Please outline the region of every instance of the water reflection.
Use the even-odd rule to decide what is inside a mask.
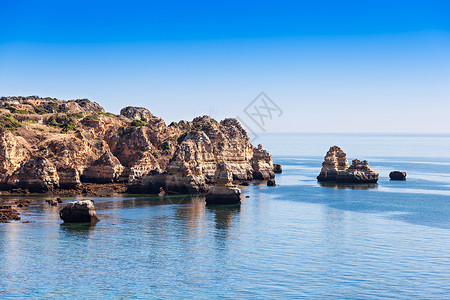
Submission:
[[[94,223],[63,223],[60,225],[60,229],[69,232],[67,233],[72,233],[81,232],[79,233],[86,232],[88,233],[94,229],[97,223],[96,222]]]
[[[59,229],[60,227],[60,239],[62,240],[74,238],[83,240],[85,239],[89,239],[91,234],[92,234],[96,225],[96,223],[61,223]]]
[[[319,184],[323,187],[331,188],[336,189],[344,189],[363,190],[375,189],[379,186],[378,185],[377,183],[347,183],[327,182],[319,182]]]
[[[208,212],[213,214],[214,221],[215,225],[216,230],[226,230],[232,226],[233,218],[239,214],[241,209],[241,205],[237,205],[235,206],[206,206],[206,208]]]

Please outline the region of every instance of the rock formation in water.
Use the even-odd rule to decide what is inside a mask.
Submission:
[[[161,189],[170,194],[177,193],[205,193],[214,182],[218,162],[222,161],[226,163],[234,180],[245,183],[254,179],[265,180],[274,178],[274,167],[271,155],[260,145],[256,148],[252,146],[246,132],[236,119],[226,119],[218,122],[208,116],[198,117],[191,122],[186,121],[174,122],[167,126],[163,120],[151,114],[147,109],[138,107],[127,107],[121,110],[121,115],[107,114],[101,106],[86,99],[65,101],[49,98],[27,97],[0,97],[0,188],[7,191],[18,190],[37,192],[59,192],[65,189],[75,190],[79,192],[88,191],[87,184],[114,184],[127,185],[130,193],[159,193]]]
[[[97,216],[93,202],[89,200],[83,200],[81,201],[75,201],[67,203],[60,211],[60,218],[66,223],[94,223],[100,221]]]
[[[369,165],[367,161],[353,160],[351,166],[349,166],[346,154],[337,146],[332,146],[327,153],[322,164],[322,168],[320,173],[317,177],[318,182],[334,181],[344,183],[376,183],[379,175],[377,172],[370,170]]]
[[[206,205],[237,205],[241,203],[240,195],[241,193],[240,189],[233,185],[233,177],[232,173],[230,169],[225,162],[220,162],[217,166],[215,173],[216,180],[216,184],[212,187],[211,187],[206,195]]]
[[[273,170],[275,174],[281,174],[282,172],[282,166],[279,164],[274,163],[273,165],[274,169],[275,170]]]
[[[0,223],[6,223],[10,221],[11,220],[20,220],[20,218],[19,214],[15,208],[14,206],[9,203],[0,203]]]
[[[402,171],[393,171],[391,172],[390,172],[389,176],[391,180],[406,180],[407,173]]]

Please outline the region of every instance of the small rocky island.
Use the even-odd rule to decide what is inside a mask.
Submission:
[[[17,192],[64,193],[68,195],[97,193],[103,189],[116,193],[159,193],[163,191],[167,194],[206,193],[216,182],[217,163],[224,161],[234,182],[246,184],[254,179],[267,180],[274,178],[274,167],[270,153],[263,149],[261,145],[254,147],[250,142],[248,135],[236,119],[228,118],[219,122],[208,116],[198,117],[191,121],[179,121],[166,125],[163,119],[155,116],[146,108],[129,106],[122,109],[119,115],[108,113],[98,104],[87,99],[69,100],[61,100],[31,96],[32,97],[0,97],[0,189],[5,193]],[[276,171],[282,170],[277,166]]]
[[[73,201],[66,204],[60,211],[60,218],[66,223],[95,223],[101,220],[97,216],[93,202],[90,200],[82,200],[80,201]]]
[[[353,160],[351,167],[349,165],[346,154],[339,146],[332,146],[328,151],[323,161],[321,171],[317,178],[318,182],[327,182],[329,181],[341,183],[377,183],[379,174],[378,173],[370,169],[367,161],[361,161],[357,159]]]

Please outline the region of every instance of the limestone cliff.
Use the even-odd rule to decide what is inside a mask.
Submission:
[[[85,182],[106,184],[115,183],[127,183],[129,192],[148,193],[158,193],[162,189],[168,193],[205,193],[211,185],[216,183],[217,162],[225,162],[234,181],[249,181],[255,179],[270,179],[274,177],[274,168],[271,155],[259,145],[257,149],[252,146],[246,132],[236,119],[226,119],[218,122],[208,116],[198,117],[191,121],[172,122],[168,127],[162,119],[155,116],[147,109],[138,107],[127,107],[121,110],[121,116],[108,113],[99,105],[86,99],[64,101],[50,98],[26,97],[0,97],[0,187],[4,190],[20,189],[36,192],[57,191],[63,189],[81,189]]]

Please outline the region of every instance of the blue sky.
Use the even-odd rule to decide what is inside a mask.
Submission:
[[[208,114],[218,119],[238,116],[256,131],[257,127],[245,118],[244,108],[263,90],[283,111],[282,116],[266,123],[265,130],[275,132],[405,132],[450,133],[450,1],[270,1],[209,1],[132,1],[0,1],[1,24],[0,31],[0,95],[35,95],[57,97],[63,99],[88,98],[98,102],[108,110],[116,113],[126,105],[144,106],[168,122]]]

